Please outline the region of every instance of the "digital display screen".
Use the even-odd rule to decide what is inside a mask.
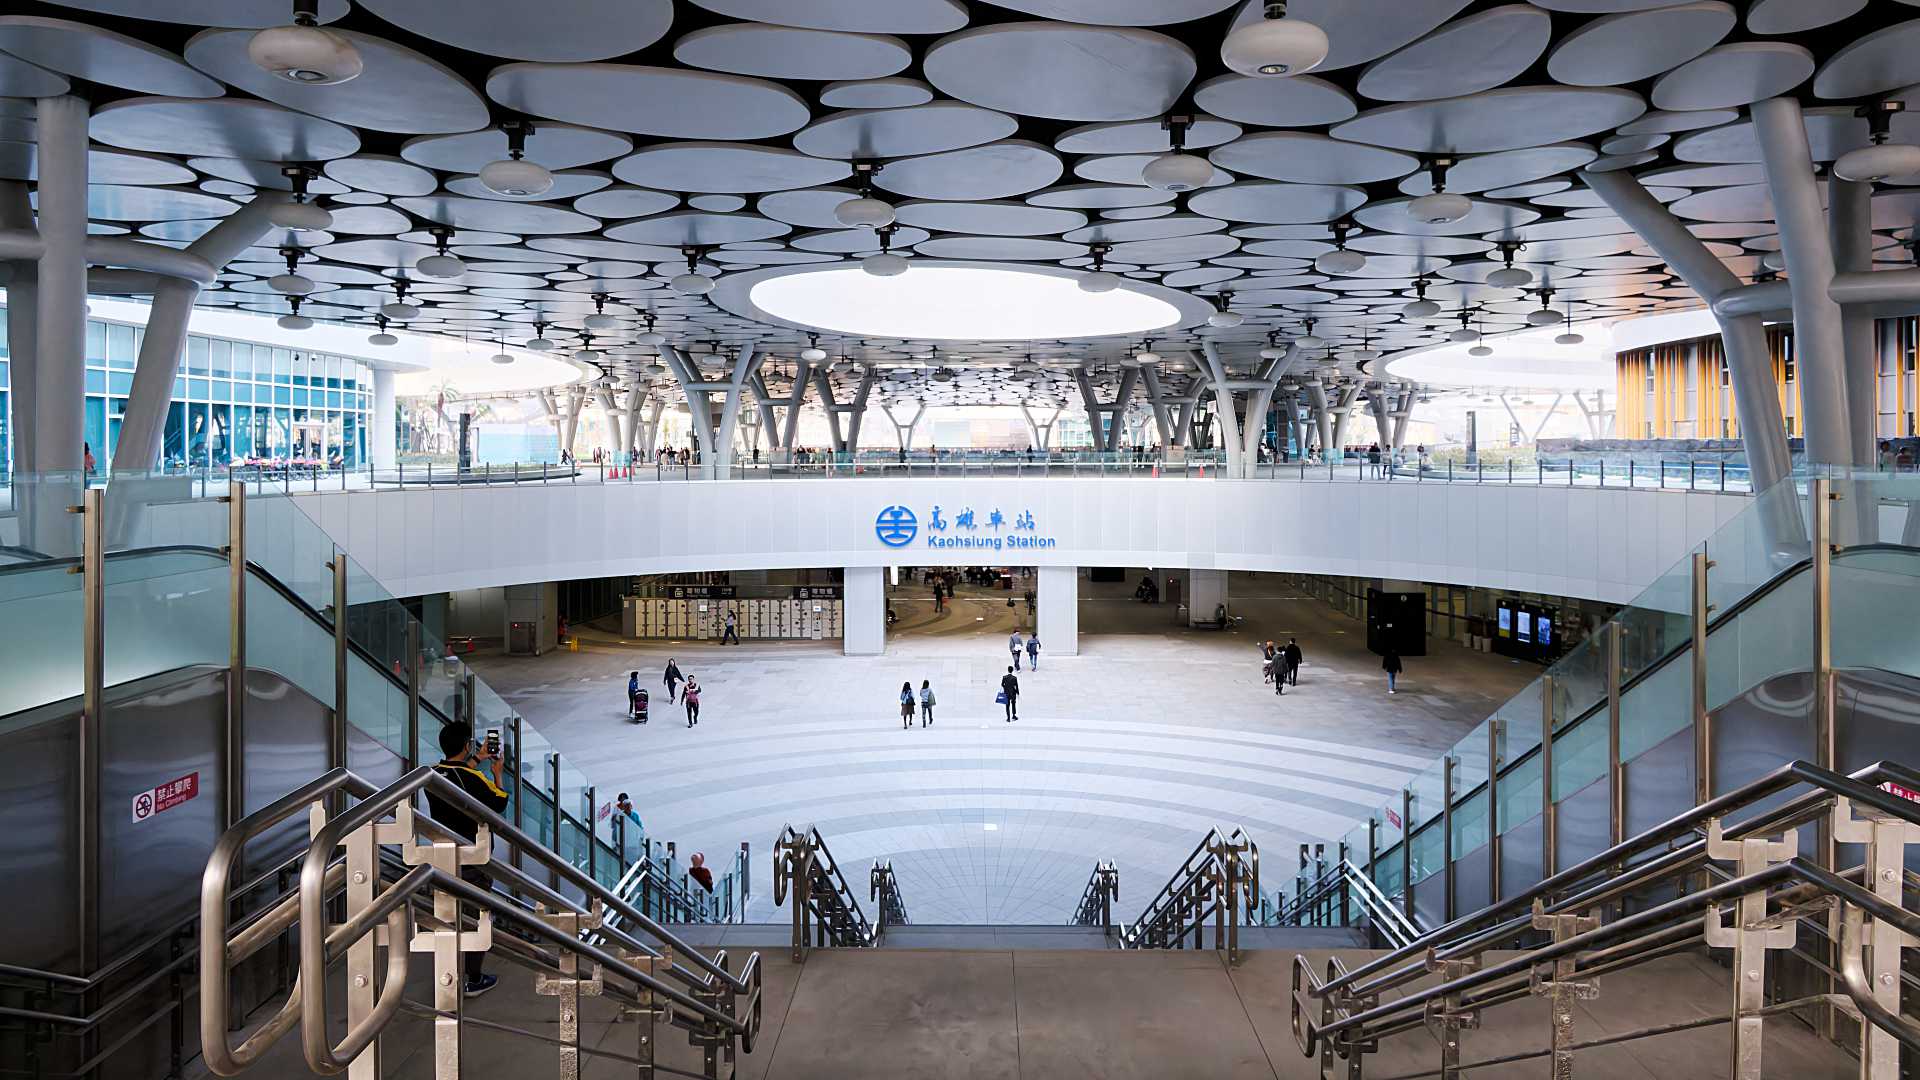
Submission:
[[[1530,613],[1523,611],[1517,613],[1517,640],[1523,643],[1531,642],[1531,633],[1533,618]]]
[[[1544,648],[1550,645],[1552,641],[1552,621],[1543,615],[1537,622],[1536,627],[1538,644]]]
[[[1502,606],[1498,608],[1498,632],[1501,637],[1509,637],[1512,633],[1511,621],[1513,612],[1510,608]]]

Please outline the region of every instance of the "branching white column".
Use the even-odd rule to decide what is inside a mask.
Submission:
[[[587,401],[587,388],[583,385],[577,384],[568,388],[568,393],[564,418],[564,431],[561,448],[569,455],[577,458],[576,447],[579,422]]]
[[[1020,408],[1029,430],[1032,445],[1037,451],[1046,452],[1050,450],[1058,419],[1064,410],[1056,407],[1051,416],[1043,423],[1036,420],[1028,404],[1023,403]]]
[[[1417,399],[1416,388],[1411,384],[1406,384],[1400,394],[1398,403],[1392,414],[1393,424],[1391,446],[1394,449],[1402,448],[1406,443],[1412,410]]]
[[[1202,350],[1211,379],[1218,421],[1221,426],[1220,442],[1226,454],[1226,475],[1230,477],[1242,477],[1248,474],[1245,458],[1245,451],[1235,413],[1234,395],[1230,387],[1225,366],[1213,341],[1203,341]]]
[[[1388,402],[1388,390],[1377,384],[1367,390],[1369,409],[1375,422],[1377,435],[1377,443],[1383,451],[1390,449],[1392,433]]]
[[[790,453],[795,449],[797,428],[812,370],[811,365],[803,361],[799,363],[795,369],[789,395],[784,405],[785,411],[782,420],[780,439],[778,445],[781,450]]]
[[[29,475],[37,472],[35,448],[37,409],[37,339],[36,330],[38,261],[20,260],[9,263],[7,322],[10,352],[10,427],[14,471]],[[34,217],[25,182],[0,180],[0,229],[32,229]]]
[[[604,416],[608,451],[609,455],[617,454],[621,445],[620,411],[616,405],[613,388],[609,387],[599,387],[596,392],[596,399],[600,406]]]
[[[1263,384],[1251,392],[1246,417],[1244,440],[1243,475],[1252,476],[1259,460],[1259,448],[1263,440],[1267,418],[1278,383],[1296,363],[1301,353],[1297,344],[1291,344],[1282,356],[1265,362],[1255,377],[1256,381]]]
[[[1174,425],[1162,387],[1156,365],[1144,364],[1140,369],[1148,402],[1163,448],[1172,446],[1174,442]]]
[[[762,357],[756,342],[750,342],[742,348],[735,362],[731,377],[724,391],[717,450],[709,463],[711,467],[720,478],[726,478],[730,473],[740,410],[745,396],[749,377],[757,372]]]
[[[1850,448],[1855,464],[1870,465],[1876,461],[1878,353],[1876,324],[1873,312],[1864,304],[1841,306],[1843,347],[1842,368],[1850,425]],[[1836,273],[1872,271],[1871,183],[1841,180],[1828,174],[1828,216],[1831,246]]]
[[[659,353],[683,388],[690,416],[690,424],[696,444],[706,460],[711,460],[717,452],[716,439],[711,406],[708,401],[706,387],[699,372],[678,347],[670,344],[659,345]]]
[[[857,388],[854,400],[847,410],[849,416],[845,439],[845,450],[850,456],[858,451],[862,424],[866,411],[871,391],[878,378],[877,370],[869,363]]]
[[[85,415],[85,339],[87,264],[85,253],[88,219],[88,105],[82,98],[70,96],[38,99],[35,125],[38,171],[38,224],[43,246],[39,259],[36,299],[34,462],[39,471],[79,474],[84,465]],[[66,506],[80,503],[78,483],[47,487],[31,497],[29,545],[52,556],[78,553],[78,517],[64,512]]]
[[[1343,455],[1352,413],[1359,390],[1358,384],[1349,384],[1341,389],[1337,402],[1332,411],[1334,415],[1334,427],[1331,446],[1322,448],[1330,459],[1337,460],[1335,454]]]
[[[1786,261],[1794,314],[1794,346],[1808,461],[1845,465],[1854,461],[1845,373],[1846,346],[1840,306],[1829,295],[1836,270],[1801,108],[1796,99],[1774,98],[1754,104],[1751,108]]]
[[[826,414],[830,439],[834,453],[844,453],[847,449],[847,443],[842,434],[840,415],[847,407],[839,404],[834,397],[830,369],[825,366],[814,369],[813,373],[817,392]]]
[[[1334,436],[1332,415],[1329,409],[1324,382],[1316,377],[1308,382],[1306,387],[1310,406],[1316,426],[1319,448],[1323,455],[1329,454]]]
[[[888,405],[882,405],[882,411],[894,427],[898,448],[903,455],[912,449],[914,431],[926,408],[924,401],[915,401],[915,411],[903,424]]]

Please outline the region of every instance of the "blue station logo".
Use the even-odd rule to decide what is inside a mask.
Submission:
[[[1031,509],[1008,513],[999,508],[991,508],[978,513],[972,505],[956,508],[933,505],[925,520],[924,546],[932,549],[963,550],[989,549],[995,551],[1054,548],[1058,544],[1054,537],[1042,534]],[[875,534],[882,543],[893,548],[905,547],[921,537],[920,520],[909,507],[895,504],[884,507],[876,517]]]
[[[917,518],[910,509],[902,505],[891,505],[882,509],[876,517],[875,532],[878,539],[884,544],[891,547],[902,547],[912,542],[918,532]]]

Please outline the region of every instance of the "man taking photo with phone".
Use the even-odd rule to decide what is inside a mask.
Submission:
[[[472,726],[463,720],[444,725],[438,736],[444,759],[434,766],[435,771],[461,788],[469,796],[497,814],[505,811],[510,800],[504,788],[502,759],[497,741],[491,738],[485,747],[474,742]],[[463,809],[429,789],[427,796],[429,812],[433,819],[472,843],[477,839],[477,822]],[[483,973],[484,952],[466,952],[464,997],[477,997],[497,985],[497,976]],[[482,889],[491,890],[492,878],[478,867],[462,866],[459,873],[463,880]]]

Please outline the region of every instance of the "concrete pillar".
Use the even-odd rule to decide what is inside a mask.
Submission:
[[[824,366],[814,370],[813,374],[818,395],[825,410],[832,450],[837,454],[847,451],[847,443],[843,436],[839,415],[840,407],[834,397],[831,380],[830,369]]]
[[[749,377],[757,373],[760,355],[757,344],[750,342],[742,348],[734,363],[728,386],[723,395],[721,417],[716,438],[717,450],[708,463],[713,475],[723,479],[729,477],[734,455],[734,447],[740,412],[745,398],[749,392],[748,383]]]
[[[1411,412],[1416,400],[1416,391],[1412,385],[1408,385],[1403,390],[1392,416],[1393,422],[1391,446],[1396,449],[1403,447],[1406,441],[1410,422]]]
[[[395,468],[397,461],[397,411],[394,381],[396,373],[390,368],[374,367],[372,371],[372,412],[370,420],[371,429],[368,435],[369,459],[375,470],[390,470]]]
[[[1775,98],[1753,104],[1751,111],[1772,197],[1792,298],[1797,379],[1800,392],[1807,458],[1811,463],[1852,464],[1853,449],[1845,374],[1846,347],[1840,306],[1829,295],[1836,267],[1812,162],[1802,111],[1796,99]]]
[[[1192,569],[1187,572],[1189,624],[1210,624],[1214,619],[1216,608],[1224,604],[1230,608],[1227,571],[1222,570]]]
[[[22,476],[37,472],[34,435],[37,412],[37,340],[35,332],[37,313],[37,263],[23,261],[12,264],[12,274],[7,284],[8,301],[7,316],[10,363],[10,439],[14,471]]]
[[[1036,630],[1042,642],[1042,658],[1078,655],[1078,596],[1079,569],[1073,566],[1042,566],[1036,568],[1036,603],[1037,607]]]
[[[71,474],[76,480],[46,487],[32,496],[29,545],[52,556],[78,553],[79,519],[64,508],[80,502],[78,478],[84,465],[85,419],[84,358],[87,270],[85,251],[88,216],[88,102],[69,95],[37,100],[35,128],[38,165],[38,225],[43,244],[37,273],[33,425],[19,438],[31,438],[36,470]],[[104,460],[105,448],[96,451],[96,460]]]
[[[1329,453],[1334,439],[1332,414],[1329,409],[1324,382],[1316,379],[1307,384],[1309,406],[1314,418],[1319,446],[1323,454]]]
[[[1368,391],[1369,407],[1375,422],[1379,445],[1383,451],[1391,448],[1392,431],[1387,399],[1388,391],[1381,387],[1376,387]]]
[[[1873,312],[1864,304],[1841,307],[1844,353],[1842,366],[1850,425],[1850,447],[1855,464],[1869,467],[1876,462],[1878,343]],[[1863,272],[1872,270],[1871,183],[1844,181],[1828,174],[1828,191],[1830,239],[1836,273]]]
[[[1204,341],[1202,351],[1212,381],[1211,385],[1215,400],[1215,411],[1221,426],[1220,442],[1226,453],[1226,476],[1241,477],[1248,475],[1244,445],[1236,419],[1234,398],[1224,363],[1213,341]]]
[[[790,455],[795,448],[797,427],[812,371],[811,365],[805,362],[799,362],[795,369],[788,399],[785,404],[785,413],[782,419],[781,435],[778,444],[780,449]]]
[[[1163,448],[1173,445],[1175,434],[1171,415],[1167,406],[1156,365],[1143,365],[1140,370],[1147,398],[1160,439]]]
[[[843,653],[850,656],[876,656],[884,653],[886,638],[886,597],[884,568],[877,566],[845,567],[843,595]]]

